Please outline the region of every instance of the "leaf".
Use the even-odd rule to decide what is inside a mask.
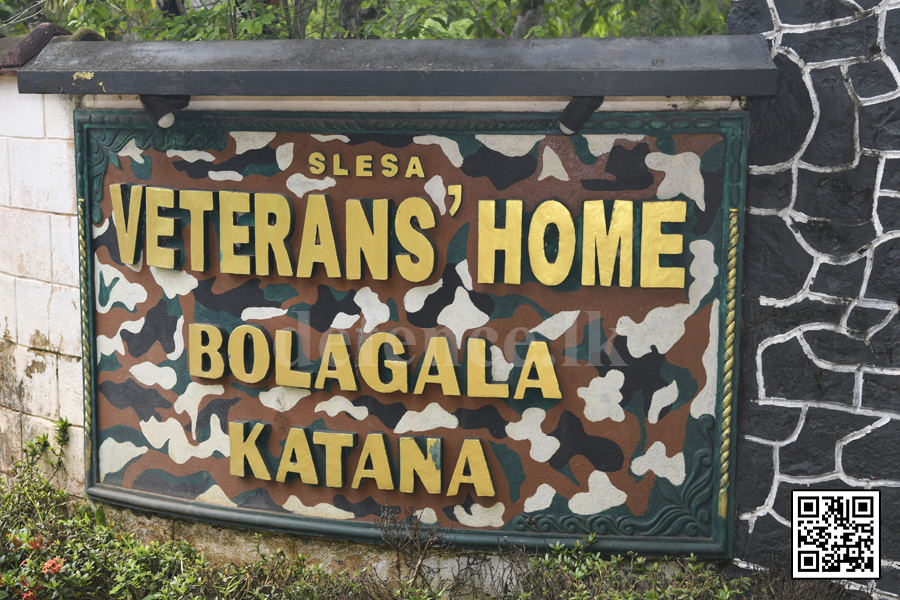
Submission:
[[[596,16],[596,10],[592,8],[592,9],[587,12],[580,25],[580,31],[582,35],[586,34],[590,31],[594,24]]]

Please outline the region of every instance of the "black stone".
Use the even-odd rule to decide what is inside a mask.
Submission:
[[[852,337],[830,330],[806,331],[803,335],[815,356],[828,362],[845,365],[864,364],[872,364],[875,359],[871,349],[864,340]]]
[[[751,165],[770,165],[783,162],[793,157],[801,148],[813,120],[812,103],[799,67],[780,53],[772,60],[779,70],[776,96],[756,97],[749,100],[749,109],[750,122],[749,127],[748,160]]]
[[[880,196],[878,202],[878,206],[877,213],[879,221],[884,231],[891,231],[900,229],[900,198]]]
[[[821,173],[802,169],[798,170],[798,185],[795,209],[813,218],[838,220],[849,224],[853,223],[858,224],[868,222],[871,218],[874,201],[874,187],[879,157],[863,156],[856,167],[849,170],[831,173]],[[852,140],[852,132],[849,139]]]
[[[775,174],[747,175],[747,203],[749,207],[769,209],[779,209],[786,208],[791,202],[792,174],[789,169]]]
[[[874,365],[881,367],[895,367],[900,366],[900,315],[895,315],[886,326],[880,329],[870,337],[868,342],[874,355]]]
[[[756,297],[764,296],[781,299],[791,297],[801,289],[813,264],[813,259],[798,242],[780,217],[747,214],[745,222],[744,263],[744,295]]]
[[[878,374],[874,373],[865,373],[863,377],[862,398],[862,407],[871,409],[900,412],[900,376]]]
[[[876,588],[880,591],[896,595],[900,595],[900,569],[895,569],[882,564],[881,571],[882,578],[875,580]],[[891,536],[893,532],[900,531],[900,518],[895,518],[892,523],[894,527],[885,537]],[[884,556],[898,556],[896,551],[891,554],[884,553]],[[886,544],[883,539],[882,546],[883,548]],[[895,498],[895,502],[900,502],[900,499]],[[890,507],[895,510],[894,507]]]
[[[784,441],[792,435],[799,421],[801,412],[800,408],[769,405],[763,405],[753,399],[740,403],[737,412],[737,418],[738,430],[741,436],[751,436],[773,441]]]
[[[814,281],[810,287],[811,291],[844,298],[855,298],[859,295],[866,264],[866,260],[862,258],[851,263],[844,265],[836,265],[828,263],[821,263],[816,274]]]
[[[765,0],[742,0],[738,2],[732,2],[727,18],[728,31],[731,35],[761,33],[773,30],[774,27],[768,5]]]
[[[881,189],[886,189],[900,191],[900,159],[890,159],[885,161],[881,185]]]
[[[895,100],[860,106],[859,111],[859,131],[860,143],[862,147],[875,150],[895,150],[900,149],[900,100]]]
[[[772,484],[774,473],[774,453],[772,447],[743,439],[738,439],[736,457],[735,502],[736,512],[740,513],[755,509],[764,504]]]
[[[759,396],[756,387],[756,366],[754,358],[759,344],[774,335],[780,334],[805,324],[814,323],[827,323],[838,324],[845,310],[845,305],[831,304],[809,300],[804,300],[786,307],[763,306],[756,298],[744,297],[741,312],[741,357],[752,357],[742,359],[739,363],[740,374],[739,383],[739,390],[742,398],[755,398]]]
[[[835,222],[820,220],[811,220],[805,223],[794,222],[798,231],[812,248],[820,253],[827,254],[843,259],[856,252],[860,252],[874,240],[877,234],[873,223],[869,222],[857,225],[847,225]]]
[[[874,251],[874,259],[871,273],[865,295],[868,298],[885,300],[900,303],[900,260],[900,239],[891,239],[876,247]]]
[[[847,323],[848,328],[855,331],[864,332],[881,323],[888,316],[889,312],[883,309],[871,308],[857,306],[853,308],[848,316]]]
[[[757,334],[763,339],[786,332],[799,326],[814,323],[826,323],[838,325],[846,307],[842,304],[829,304],[812,300],[806,300],[784,307],[763,306],[756,298],[745,298],[742,307],[741,319],[742,323],[741,336]]]
[[[803,485],[803,484],[783,482],[780,483],[773,503],[773,508],[777,514],[788,520],[792,519],[792,490],[813,491],[840,490],[851,490],[855,488],[838,479],[830,480]]]
[[[762,357],[762,368],[765,385],[766,396],[798,400],[811,400],[826,401],[852,405],[854,389],[854,374],[829,371],[816,366],[805,354],[799,341],[794,338],[779,344],[774,344],[766,349]]]
[[[820,22],[853,16],[856,12],[838,0],[773,0],[781,23],[795,25]]]
[[[882,426],[872,430],[862,437],[849,442],[844,446],[842,454],[842,464],[845,473],[857,479],[873,479],[896,480],[900,479],[900,427],[900,421],[894,419]]]
[[[884,1],[882,0],[855,0],[858,5],[865,10],[867,10],[879,5]]]
[[[782,38],[782,46],[793,49],[806,63],[873,55],[879,53],[878,40],[878,18],[874,15],[846,25],[803,33],[785,33]]]
[[[852,163],[856,155],[853,139],[855,127],[854,104],[844,83],[840,67],[813,70],[810,74],[819,105],[820,116],[813,137],[802,158],[808,163],[822,167],[835,166]]]
[[[872,97],[894,91],[897,87],[897,83],[887,66],[880,60],[870,62],[850,64],[848,70],[853,88],[857,95],[864,98]]]
[[[780,473],[787,475],[808,476],[821,475],[834,472],[836,468],[835,461],[835,446],[839,440],[877,421],[878,417],[855,415],[838,411],[809,407],[806,420],[800,433],[795,441],[779,448]]]
[[[900,488],[894,487],[885,487],[880,490],[881,527],[881,551],[882,557],[896,560],[900,555]],[[882,579],[878,580],[879,589],[896,593],[900,592],[900,569],[896,568],[892,569],[882,566]],[[885,581],[886,586],[882,588],[882,581]]]
[[[752,535],[741,528],[736,528],[735,551],[736,558],[755,564],[767,564],[774,556],[789,563],[790,557],[791,532],[789,527],[782,524],[769,514],[765,514],[755,519]],[[738,523],[745,523],[741,519]]]
[[[900,57],[900,11],[896,10],[888,10],[885,17],[884,40],[884,49],[886,54],[896,62]]]

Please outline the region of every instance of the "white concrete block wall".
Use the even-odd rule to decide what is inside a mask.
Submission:
[[[15,76],[0,76],[0,104],[4,112],[0,124],[0,472],[8,471],[23,442],[43,433],[53,434],[55,420],[65,416],[73,424],[61,480],[71,493],[83,496],[83,394],[81,349],[79,275],[72,109],[74,100],[66,96],[19,95]]]

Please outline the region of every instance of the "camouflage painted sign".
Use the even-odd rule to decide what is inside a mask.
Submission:
[[[572,542],[594,532],[599,549],[730,554],[729,460],[735,343],[737,269],[746,136],[744,115],[731,113],[595,115],[578,136],[561,136],[552,114],[352,115],[181,114],[172,130],[158,130],[141,112],[76,113],[82,222],[89,495],[97,499],[208,520],[367,540],[379,538],[375,522],[385,507],[412,508],[424,523],[450,529],[458,542],[475,546]]]

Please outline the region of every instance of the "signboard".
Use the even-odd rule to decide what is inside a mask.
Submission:
[[[172,130],[159,130],[142,112],[75,112],[82,219],[88,494],[97,499],[206,520],[364,540],[380,538],[375,523],[385,507],[412,508],[424,523],[450,529],[457,542],[468,545],[571,543],[594,532],[598,549],[730,554],[729,474],[735,368],[739,238],[746,137],[746,115],[731,113],[598,114],[574,137],[561,136],[552,114],[263,114],[181,113]]]

